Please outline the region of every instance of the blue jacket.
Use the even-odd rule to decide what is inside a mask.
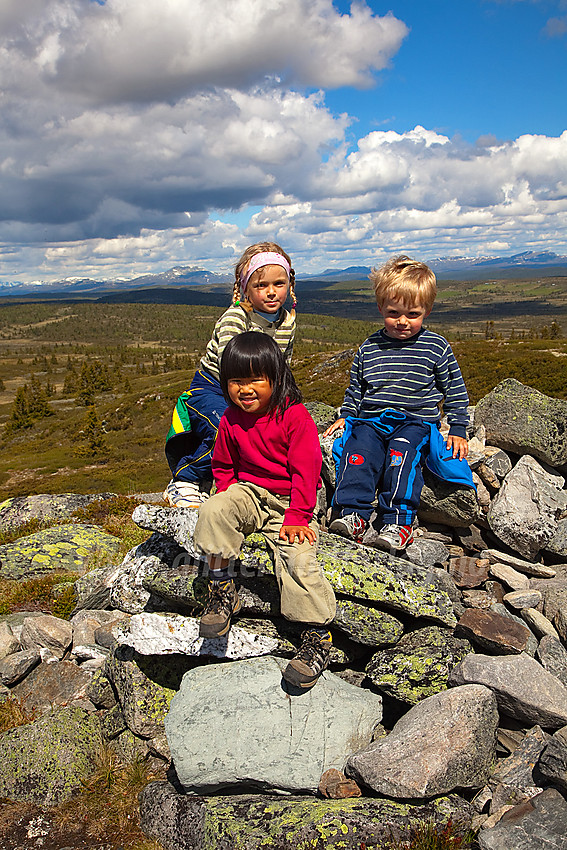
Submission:
[[[430,427],[430,434],[429,451],[424,465],[437,477],[450,483],[470,487],[476,490],[472,477],[472,473],[466,459],[453,458],[452,452],[447,449],[445,441],[436,423],[426,422]],[[407,414],[399,410],[387,409],[377,416],[370,418],[346,417],[344,433],[334,440],[332,451],[336,469],[338,470],[343,449],[355,423],[360,422],[371,424],[378,432],[387,435],[393,431],[393,427],[403,420],[408,418]]]

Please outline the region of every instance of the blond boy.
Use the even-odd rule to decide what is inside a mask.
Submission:
[[[466,434],[468,397],[461,373],[449,343],[442,337],[423,327],[423,322],[431,311],[436,294],[436,275],[424,264],[400,255],[370,274],[384,327],[372,335],[360,346],[351,368],[350,381],[338,419],[326,430],[326,436],[347,423],[347,437],[338,471],[334,505],[340,515],[330,524],[330,530],[360,542],[367,530],[377,492],[381,530],[374,544],[392,552],[402,552],[413,540],[413,527],[423,485],[421,466],[429,450],[432,426],[436,427],[441,417],[440,402],[449,424],[448,446],[453,458],[464,459],[469,454]]]

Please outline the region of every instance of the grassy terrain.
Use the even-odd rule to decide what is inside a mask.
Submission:
[[[0,498],[43,492],[114,492],[124,494],[161,491],[170,477],[162,448],[176,397],[186,388],[223,307],[180,304],[83,303],[78,301],[20,302],[0,301]],[[472,282],[443,281],[428,326],[450,338],[474,403],[505,377],[514,377],[554,397],[567,398],[567,342],[562,335],[562,323],[567,330],[567,279]],[[380,325],[368,282],[342,282],[308,290],[301,294],[293,369],[306,400],[317,400],[340,406],[355,348]],[[338,315],[306,312],[314,306]]]

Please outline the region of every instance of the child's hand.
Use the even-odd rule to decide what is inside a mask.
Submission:
[[[330,435],[340,428],[344,428],[345,424],[345,418],[339,418],[332,423],[324,432],[322,436],[326,437]]]
[[[452,450],[453,458],[459,457],[459,459],[463,459],[468,456],[469,450],[468,441],[464,438],[453,435],[449,435],[446,442],[447,449],[450,451]]]
[[[291,545],[294,543],[297,535],[297,543],[303,543],[305,539],[312,545],[316,543],[316,533],[308,526],[297,526],[283,525],[280,530],[279,534],[279,538],[283,540],[287,539]]]

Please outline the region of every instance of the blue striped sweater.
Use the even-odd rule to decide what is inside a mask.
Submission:
[[[395,340],[388,337],[382,328],[363,342],[357,352],[350,373],[350,381],[340,413],[341,417],[351,416],[365,418],[376,416],[387,408],[396,409],[430,422],[438,422],[441,417],[439,405],[443,402],[443,411],[447,416],[451,434],[466,437],[468,396],[460,370],[449,343],[442,336],[423,328],[415,336],[405,340]]]

